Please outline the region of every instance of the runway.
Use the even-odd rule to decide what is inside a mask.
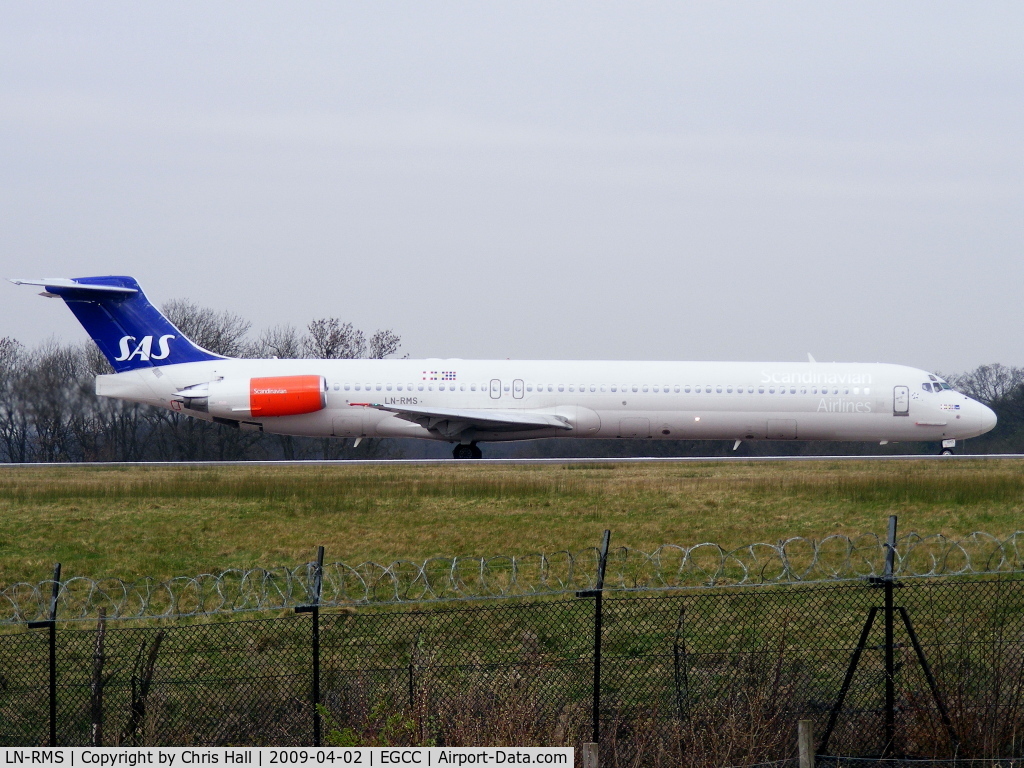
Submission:
[[[932,461],[944,462],[972,460],[1023,460],[1024,454],[984,454],[946,455],[910,454],[906,455],[839,456],[675,457],[530,458],[436,459],[376,459],[225,461],[63,462],[0,463],[1,468],[30,467],[34,468],[57,467],[191,467],[228,466],[387,466],[436,465],[440,466],[549,465],[603,465],[656,463],[661,464],[724,463],[847,462]]]

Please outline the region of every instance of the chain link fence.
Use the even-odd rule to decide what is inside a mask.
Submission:
[[[596,696],[602,765],[709,766],[795,763],[796,722],[811,718],[818,738],[819,766],[1017,765],[1024,756],[1024,577],[1002,574],[981,579],[945,578],[893,581],[891,611],[886,611],[886,590],[877,583],[770,585],[603,599],[599,636],[595,596],[523,599],[449,608],[396,606],[308,612],[271,619],[157,626],[104,622],[96,627],[48,626],[0,636],[0,744],[50,744],[50,655],[54,653],[54,742],[59,745],[310,745],[317,741],[337,745],[575,745],[591,740]],[[887,653],[892,655],[892,705],[887,706]],[[600,684],[594,689],[597,640],[600,644]]]
[[[883,574],[886,544],[879,536],[869,533],[855,536],[835,535],[820,539],[794,537],[775,543],[756,543],[729,550],[711,542],[689,546],[663,545],[650,553],[623,546],[609,551],[604,589],[645,591],[770,584],[796,584],[858,580]],[[594,588],[600,559],[598,547],[578,551],[516,556],[432,558],[422,561],[396,561],[389,564],[336,562],[323,565],[320,605],[333,607],[427,603],[441,601],[557,595]],[[63,621],[95,621],[101,609],[111,618],[153,619],[199,616],[238,612],[279,611],[309,602],[318,570],[312,562],[291,568],[228,569],[219,573],[168,579],[68,578],[58,584],[58,613]],[[1024,573],[1024,531],[1002,538],[978,531],[963,538],[911,533],[898,539],[894,574],[900,578]],[[50,614],[52,580],[14,584],[0,589],[0,625],[42,620]]]

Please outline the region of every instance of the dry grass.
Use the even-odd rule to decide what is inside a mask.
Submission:
[[[595,546],[603,529],[611,528],[615,544],[648,549],[663,543],[718,542],[727,547],[797,535],[820,536],[835,532],[883,531],[886,514],[900,513],[902,530],[964,534],[978,529],[1005,535],[1020,527],[1024,508],[1024,461],[825,462],[791,463],[487,466],[445,466],[115,467],[0,467],[0,584],[46,578],[55,559],[63,562],[66,575],[168,576],[221,570],[233,566],[278,566],[307,561],[318,543],[326,546],[329,561],[419,559],[433,555],[523,553]]]

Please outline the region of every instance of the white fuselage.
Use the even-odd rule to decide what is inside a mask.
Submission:
[[[892,364],[819,363],[555,361],[469,360],[362,360],[228,359],[141,369],[97,378],[97,394],[165,407],[209,420],[211,415],[189,411],[175,392],[211,381],[314,374],[326,378],[325,408],[305,415],[239,419],[240,426],[279,434],[348,437],[410,437],[468,442],[556,437],[686,439],[785,439],[865,441],[933,441],[974,437],[994,427],[996,417],[988,407],[950,389],[926,389],[935,379],[919,369]],[[552,414],[572,429],[472,430],[453,435],[366,404],[423,408]]]

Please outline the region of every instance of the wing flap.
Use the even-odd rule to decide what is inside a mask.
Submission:
[[[489,431],[518,431],[548,429],[572,430],[573,426],[567,418],[555,414],[530,411],[487,409],[453,409],[391,405],[376,403],[353,403],[354,407],[361,405],[392,413],[401,418],[447,435],[453,432],[457,433],[471,428]]]

